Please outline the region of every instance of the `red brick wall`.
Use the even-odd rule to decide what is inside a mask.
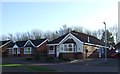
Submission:
[[[20,48],[20,55],[23,56],[24,56],[24,48]]]
[[[83,54],[81,53],[60,53],[59,57],[64,58],[74,59],[74,58],[78,59],[82,59],[83,58]]]
[[[43,43],[40,47],[37,48],[37,52],[41,55],[47,55],[47,48],[46,43],[48,42]]]

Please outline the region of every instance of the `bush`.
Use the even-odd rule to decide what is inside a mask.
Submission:
[[[36,53],[35,57],[35,61],[36,59],[37,61],[41,59],[41,55],[38,53]]]
[[[46,61],[50,62],[54,62],[55,61],[54,57],[46,57]]]

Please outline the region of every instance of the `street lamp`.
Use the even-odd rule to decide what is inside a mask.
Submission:
[[[106,27],[106,23],[104,21],[103,23],[105,26],[105,62],[107,62],[107,36]]]

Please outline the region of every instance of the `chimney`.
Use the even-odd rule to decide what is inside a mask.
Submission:
[[[88,42],[90,42],[90,39],[88,35]]]

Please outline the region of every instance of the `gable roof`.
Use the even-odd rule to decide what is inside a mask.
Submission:
[[[9,48],[12,48],[16,44],[18,47],[24,47],[24,45],[25,45],[25,47],[33,47],[33,46],[37,46],[40,45],[41,43],[44,42],[46,39],[36,39],[36,40],[17,41],[17,42],[15,42],[10,45]],[[32,42],[32,44],[28,45],[26,43],[27,43],[27,41],[31,41]],[[26,45],[25,44],[26,44]],[[32,45],[33,44],[33,45]]]
[[[61,36],[47,43],[50,44],[58,44],[62,39],[68,35],[68,33],[66,34]]]
[[[23,47],[27,41],[28,40],[24,41],[17,41],[16,44],[18,47]]]
[[[114,46],[116,49],[120,49],[120,42],[118,43]]]
[[[80,32],[72,31],[71,34],[72,34],[76,37],[81,41],[87,43],[97,44],[100,45],[104,45],[104,42],[98,39],[98,38],[91,35],[85,34]],[[89,37],[89,41],[88,43],[88,39]]]
[[[7,44],[11,42],[11,40],[6,40],[4,41],[0,41],[0,48],[1,48]]]
[[[100,45],[104,45],[104,42],[93,36],[82,33],[81,32],[71,31],[70,33],[76,37],[78,39],[83,42],[88,43],[96,44]],[[69,33],[68,33],[64,35],[60,37],[59,37],[56,39],[48,43],[49,44],[58,44],[61,40],[65,39],[63,38],[66,37]],[[89,38],[89,43],[88,40],[88,36]]]
[[[35,40],[29,40],[36,46],[38,46],[39,45],[47,39],[37,39]]]

